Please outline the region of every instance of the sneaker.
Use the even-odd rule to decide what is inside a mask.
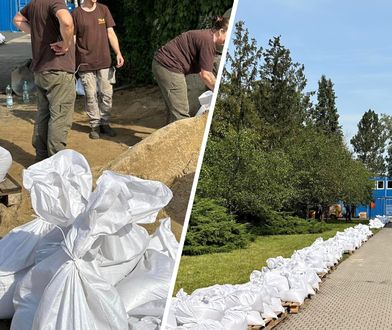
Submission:
[[[99,132],[99,128],[97,127],[93,127],[92,126],[91,131],[89,134],[89,138],[92,139],[99,139],[100,137]]]
[[[111,137],[113,137],[117,135],[113,129],[108,125],[110,124],[102,124],[104,125],[100,125],[100,132],[103,134],[105,134]]]

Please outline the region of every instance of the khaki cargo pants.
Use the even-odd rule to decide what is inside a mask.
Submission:
[[[36,161],[40,161],[53,155],[59,151],[65,149],[67,140],[68,133],[71,127],[76,95],[75,88],[75,79],[74,74],[61,71],[45,71],[34,74],[35,79],[35,83],[37,87],[38,105],[38,110],[34,127],[33,139],[32,143],[36,151]]]
[[[172,72],[160,65],[157,61],[153,60],[152,65],[152,71],[155,78],[162,93],[168,112],[168,123],[175,122],[173,121],[190,117],[189,112],[189,107],[187,91],[187,86],[184,74]]]
[[[111,109],[112,107],[113,87],[110,81],[110,68],[100,69],[100,70],[84,72],[79,72],[80,79],[85,91],[85,109],[90,119],[90,127],[96,127],[109,123]],[[98,85],[98,91],[96,90]]]

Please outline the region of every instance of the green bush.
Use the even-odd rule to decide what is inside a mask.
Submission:
[[[183,253],[187,255],[195,255],[218,252],[226,252],[240,248],[245,248],[253,237],[247,231],[246,225],[237,223],[234,216],[227,213],[227,209],[223,206],[219,205],[216,200],[204,198],[197,198],[195,201],[185,242]]]
[[[305,219],[293,216],[278,212],[268,209],[260,209],[257,219],[257,222],[253,222],[253,225],[251,229],[252,233],[259,235],[273,235],[296,234],[317,233],[321,233],[328,230],[328,226],[324,222],[320,222],[312,219],[305,220]]]

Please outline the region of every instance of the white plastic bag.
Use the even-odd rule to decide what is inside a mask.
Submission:
[[[23,183],[32,196],[32,205],[35,212],[39,217],[21,226],[15,228],[0,241],[0,318],[11,318],[13,313],[12,295],[17,283],[13,284],[13,279],[17,281],[22,278],[17,274],[21,272],[25,273],[36,261],[37,250],[45,250],[45,246],[60,242],[64,239],[60,231],[56,226],[66,227],[72,224],[76,217],[85,207],[91,190],[91,173],[87,162],[83,156],[73,151],[63,150],[50,158],[29,167],[24,173]],[[69,204],[74,205],[69,208]]]
[[[205,92],[199,96],[199,101],[201,105],[201,106],[195,116],[199,116],[205,112],[209,110],[213,95],[213,92],[209,90]]]
[[[9,151],[6,149],[0,146],[0,182],[4,181],[7,174],[12,164],[12,157]],[[1,44],[1,40],[0,42]]]
[[[127,176],[118,175],[106,170],[98,181],[96,190],[91,194],[85,211],[80,214],[68,233],[61,249],[32,268],[24,278],[16,292],[14,300],[16,311],[11,325],[12,329],[64,329],[74,328],[87,329],[125,329],[127,325],[127,315],[122,301],[115,288],[98,275],[96,265],[92,262],[99,250],[99,246],[93,245],[102,236],[115,234],[129,223],[140,221],[151,221],[161,200],[161,192],[166,198],[168,188],[162,184],[156,184],[149,182],[145,182],[155,192],[157,197],[144,200],[145,192],[142,180]],[[149,205],[148,210],[143,207]]]
[[[221,323],[223,326],[225,330],[247,330],[248,326],[247,317],[247,313],[243,311],[231,310],[227,310],[224,315],[221,321]]]
[[[168,298],[167,297],[174,265],[175,257],[178,244],[170,230],[170,219],[164,219],[154,235],[151,240],[151,244],[148,248],[142,259],[132,272],[115,286],[120,295],[128,313],[135,313],[131,311],[149,302]]]

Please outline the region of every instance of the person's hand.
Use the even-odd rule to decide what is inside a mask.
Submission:
[[[65,46],[63,41],[57,41],[59,42],[51,43],[50,45],[52,50],[54,51],[55,55],[60,56],[58,55],[63,55],[68,51],[68,47]]]
[[[124,60],[121,53],[120,53],[116,55],[117,60],[117,64],[116,67],[119,68],[123,66],[124,64]]]

